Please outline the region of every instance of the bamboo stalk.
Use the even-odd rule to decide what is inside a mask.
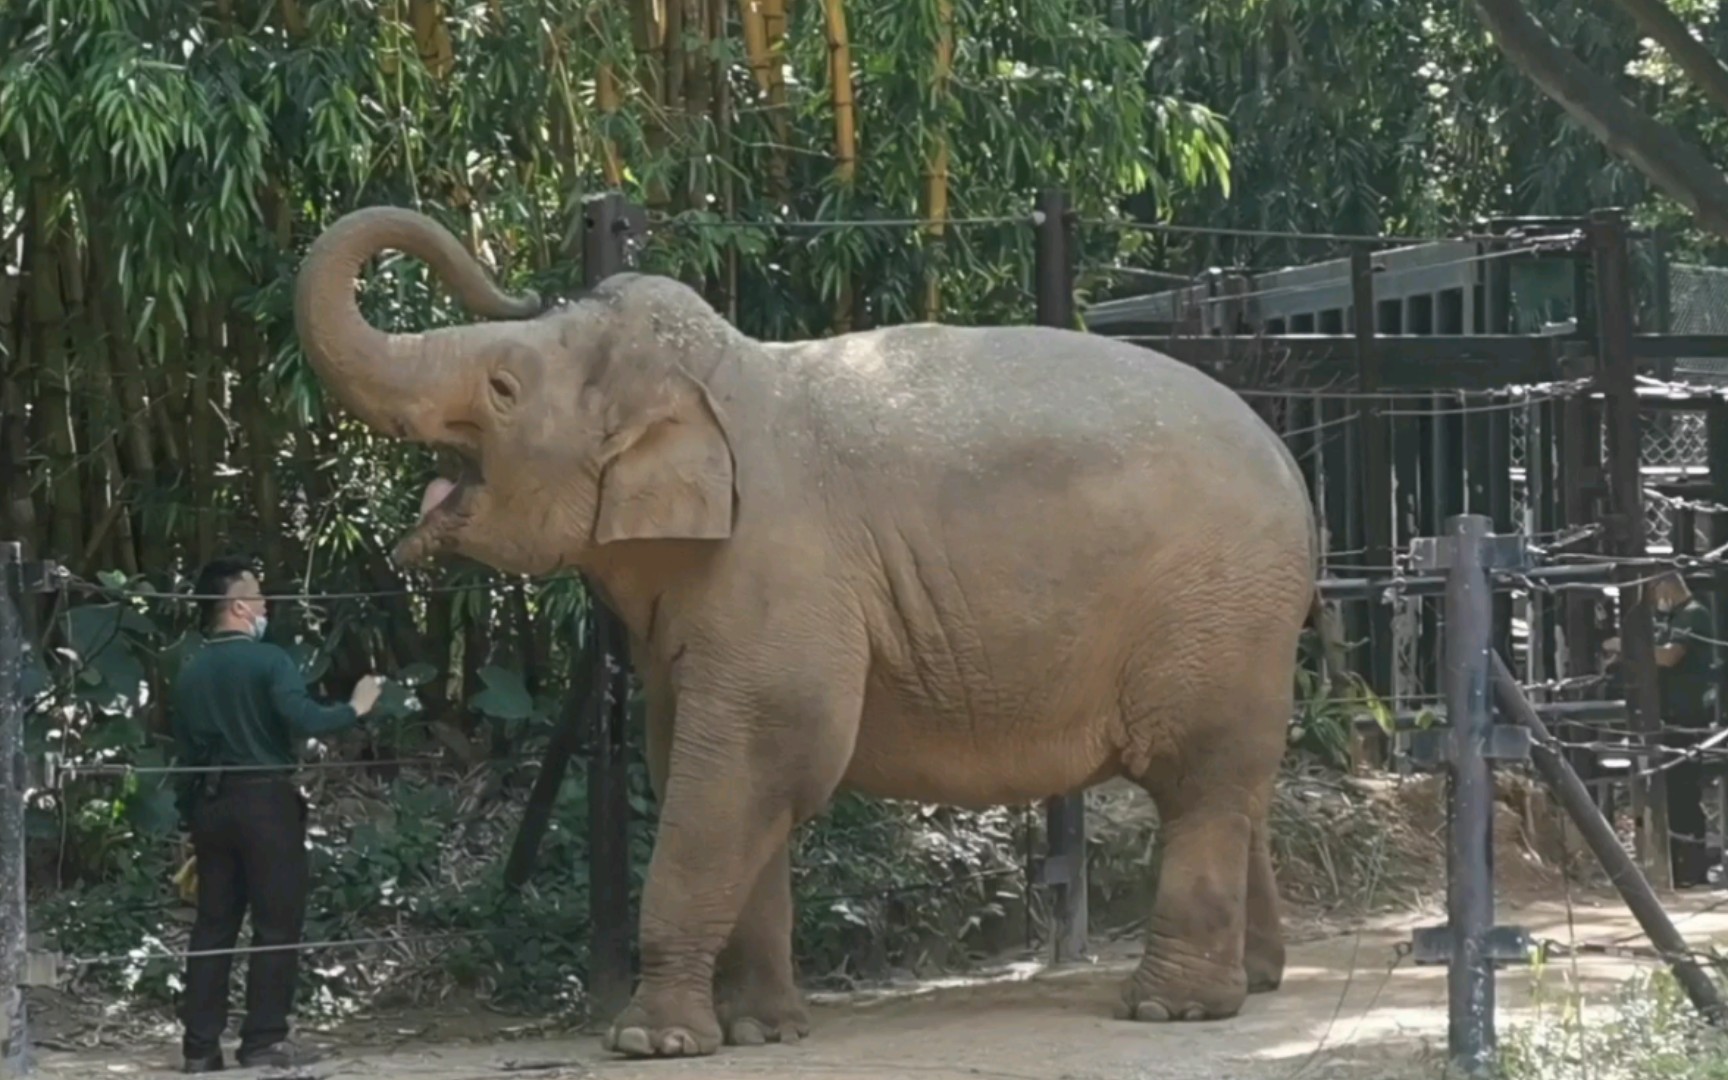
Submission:
[[[305,16],[300,6],[299,0],[279,0],[279,10],[281,14],[281,24],[291,41],[297,41],[305,36],[308,28]]]
[[[409,11],[418,53],[423,64],[439,79],[446,78],[454,66],[453,44],[445,24],[444,14],[440,0],[410,0]]]
[[[211,377],[217,343],[210,333],[214,324],[212,305],[203,298],[198,298],[188,313],[191,324],[187,345],[192,365],[189,400],[189,441],[194,509],[195,558],[199,563],[213,556],[216,542],[215,476],[216,472],[216,432],[217,413],[213,405]]]
[[[596,85],[597,104],[603,119],[609,121],[616,116],[620,106],[620,96],[615,74],[610,64],[602,63],[598,69]],[[604,177],[609,188],[621,187],[623,180],[621,159],[616,141],[604,135],[601,139]]]
[[[776,144],[771,151],[769,165],[771,189],[777,198],[785,198],[789,192],[790,174],[789,158],[792,142],[792,127],[784,79],[784,59],[787,19],[787,0],[761,0],[762,24],[768,63],[766,95]]]
[[[850,51],[843,0],[823,0],[825,29],[829,56],[828,70],[834,123],[835,177],[843,190],[851,190],[856,178],[856,129]],[[853,326],[854,294],[849,271],[842,266],[833,315],[833,331],[846,334]]]
[[[29,319],[25,335],[30,349],[32,369],[41,374],[34,406],[41,411],[51,473],[48,489],[48,536],[56,557],[71,558],[83,548],[82,490],[73,415],[71,361],[67,351],[66,316],[62,291],[61,250],[51,229],[55,199],[39,184],[32,193],[25,230],[25,265],[31,269],[26,279]]]
[[[632,41],[639,67],[638,77],[646,100],[646,138],[649,155],[655,160],[650,163],[645,200],[650,208],[663,208],[669,199],[657,167],[664,154],[668,138],[665,109],[667,100],[663,51],[668,32],[667,0],[630,0]],[[674,7],[677,0],[670,0]]]
[[[856,178],[856,125],[849,41],[843,0],[823,0],[829,57],[829,74],[832,108],[834,113],[836,178],[849,187]]]
[[[722,213],[730,220],[736,213],[736,195],[734,179],[734,146],[732,136],[732,98],[730,81],[722,71],[714,81],[712,123],[717,136],[716,156],[721,164],[719,174],[721,187],[720,200]],[[725,248],[717,308],[730,320],[735,322],[737,317],[738,251],[736,244],[728,243]],[[725,36],[725,0],[709,0],[710,38],[716,40]]]
[[[766,100],[772,79],[773,58],[769,49],[766,21],[763,9],[764,0],[739,0],[739,9],[742,34],[746,49],[747,64],[757,86],[760,98]]]
[[[932,259],[927,261],[923,316],[926,321],[939,321],[941,313],[940,277],[934,264],[934,257],[944,240],[948,211],[949,181],[949,145],[946,116],[954,46],[954,14],[952,0],[937,0],[938,27],[931,99],[936,111],[931,131],[931,146],[926,173],[925,212]]]
[[[34,557],[40,549],[30,471],[27,463],[29,439],[25,384],[27,373],[23,353],[24,344],[20,278],[0,273],[0,356],[10,360],[0,371],[0,502],[0,524],[6,528],[8,536],[25,544],[27,558]]]

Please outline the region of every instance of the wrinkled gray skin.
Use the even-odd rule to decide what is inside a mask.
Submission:
[[[507,571],[539,575],[574,566],[591,575],[626,624],[649,704],[649,760],[663,812],[641,906],[642,981],[605,1041],[634,1056],[711,1054],[723,1043],[794,1039],[807,1031],[790,952],[789,833],[844,786],[876,795],[976,807],[1042,799],[1123,775],[1145,786],[1167,825],[1145,959],[1124,989],[1119,1016],[1145,1021],[1230,1017],[1249,991],[1278,985],[1284,957],[1265,822],[1291,709],[1296,642],[1314,597],[1313,521],[1303,482],[1280,441],[1234,393],[1183,363],[1128,344],[1059,329],[908,326],[785,345],[750,340],[677,281],[620,274],[579,300],[540,313],[537,299],[504,297],[449,233],[410,211],[372,208],[339,221],[315,243],[298,282],[297,327],[312,362],[341,403],[381,431],[458,450],[467,467],[428,489],[426,516],[396,551],[408,563],[456,552]],[[470,310],[499,321],[398,337],[376,332],[357,313],[353,285],[362,262],[387,247],[425,258]]]

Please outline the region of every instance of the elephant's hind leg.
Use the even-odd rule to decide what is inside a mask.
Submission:
[[[1228,1017],[1239,1011],[1248,991],[1244,964],[1249,853],[1253,829],[1247,807],[1223,797],[1199,802],[1172,813],[1163,809],[1163,850],[1155,900],[1147,932],[1146,953],[1123,989],[1123,1018],[1147,1021],[1194,1020]]]
[[[1234,687],[1207,696],[1207,708],[1191,714],[1202,718],[1184,728],[1182,740],[1151,761],[1140,781],[1158,805],[1163,826],[1161,865],[1143,960],[1124,988],[1122,1017],[1145,1021],[1194,1020],[1230,1017],[1240,1010],[1250,989],[1270,988],[1281,977],[1283,958],[1268,846],[1263,835],[1268,799],[1282,753],[1289,695]]]
[[[716,963],[715,1006],[727,1042],[734,1045],[759,1045],[766,1042],[796,1042],[809,1033],[808,1017],[798,988],[792,949],[793,916],[788,845],[783,844],[758,879],[728,943]]]
[[[1246,899],[1246,929],[1244,962],[1248,993],[1275,991],[1281,984],[1286,960],[1277,889],[1269,842],[1269,818],[1263,815],[1253,826]]]

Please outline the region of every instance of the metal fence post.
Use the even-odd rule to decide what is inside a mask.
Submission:
[[[1448,721],[1445,731],[1425,732],[1425,757],[1429,764],[1442,764],[1446,770],[1448,827],[1447,926],[1417,930],[1413,950],[1417,961],[1448,964],[1448,1041],[1451,1063],[1468,1076],[1491,1070],[1495,1052],[1495,964],[1527,958],[1527,938],[1516,928],[1498,928],[1494,925],[1492,835],[1495,790],[1490,761],[1528,759],[1530,734],[1520,727],[1493,724],[1488,695],[1492,669],[1493,585],[1490,570],[1523,567],[1526,547],[1522,535],[1493,536],[1490,517],[1466,513],[1447,519],[1444,537],[1418,541],[1413,554],[1418,569],[1448,571],[1443,611],[1444,627],[1443,683]]]
[[[593,1013],[607,1017],[627,1006],[632,990],[632,934],[627,742],[630,677],[626,632],[616,615],[605,606],[589,581],[585,583],[591,602],[590,630],[596,666],[595,684],[603,689],[599,706],[590,713],[593,725],[586,740],[589,752],[588,799],[590,855],[590,898],[591,934],[589,990]],[[585,284],[590,288],[631,265],[632,236],[643,224],[635,209],[622,194],[612,192],[591,198],[583,207],[583,263]]]
[[[26,860],[23,679],[28,648],[25,631],[26,608],[21,545],[15,541],[0,543],[0,1076],[21,1077],[30,1071],[24,990],[27,963],[26,892]]]
[[[1085,813],[1084,792],[1048,800],[1046,804],[1047,853],[1036,882],[1053,890],[1053,959],[1057,964],[1086,957],[1089,937]],[[1049,188],[1038,195],[1034,218],[1036,233],[1036,312],[1039,325],[1070,329],[1076,324],[1073,294],[1073,215],[1065,191]]]

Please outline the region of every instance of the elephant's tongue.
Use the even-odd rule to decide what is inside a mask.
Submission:
[[[453,481],[443,478],[438,478],[429,483],[423,494],[420,511],[420,517],[423,521],[428,514],[444,501],[454,490],[456,485]]]

